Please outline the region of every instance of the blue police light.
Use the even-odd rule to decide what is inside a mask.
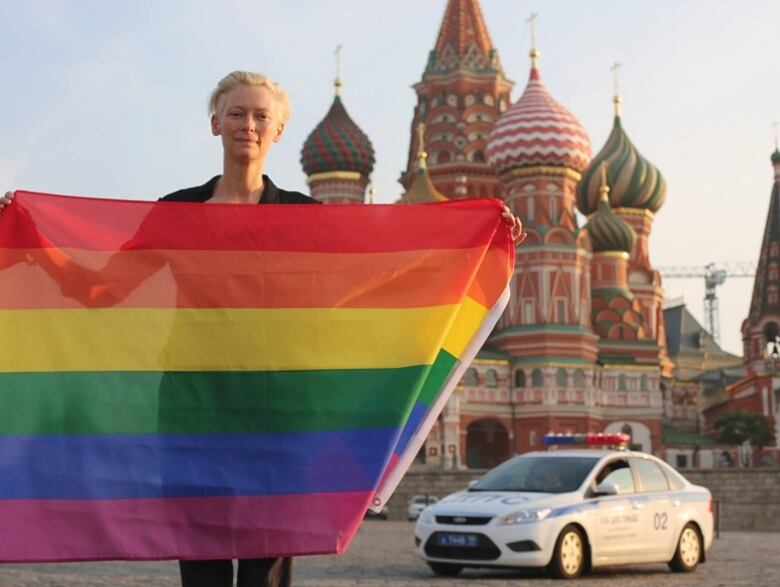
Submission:
[[[542,440],[543,444],[549,446],[573,445],[594,446],[626,446],[630,441],[630,436],[622,433],[612,434],[563,434],[547,433]]]

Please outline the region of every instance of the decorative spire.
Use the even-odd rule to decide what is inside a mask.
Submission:
[[[401,202],[406,203],[419,203],[439,201],[445,201],[449,199],[437,190],[430,178],[428,173],[426,161],[427,155],[424,144],[424,138],[425,124],[421,122],[417,126],[418,140],[418,148],[417,153],[418,163],[417,172],[413,181],[409,188],[402,196]]]
[[[776,149],[772,156],[772,161],[775,171],[775,179],[771,195],[755,279],[748,320],[756,327],[764,316],[768,314],[777,314],[780,310],[780,274],[776,269],[780,264],[780,177],[778,173],[780,166],[780,151]]]
[[[538,60],[540,53],[536,46],[536,37],[535,22],[538,17],[537,13],[531,13],[526,22],[530,25],[531,47],[529,54],[531,61],[532,72],[538,69]]]
[[[435,46],[431,52],[425,74],[441,73],[463,68],[474,70],[501,70],[498,56],[488,32],[478,0],[448,0],[444,15]]]
[[[600,200],[607,203],[609,202],[609,187],[607,183],[606,162],[602,160],[600,167],[601,186],[600,191]]]
[[[335,96],[340,96],[340,92],[342,84],[340,77],[340,53],[342,48],[342,44],[338,44],[335,50],[336,74],[334,82],[335,92]]]
[[[426,161],[427,157],[427,153],[425,150],[424,141],[425,123],[420,121],[417,128],[418,140],[418,149],[417,153],[418,167],[418,171],[427,169],[427,165]]]
[[[619,93],[619,83],[618,70],[622,65],[616,61],[610,69],[613,73],[614,77],[614,94],[613,98],[614,108],[614,113],[615,117],[620,117],[621,113],[621,106],[622,100]]]

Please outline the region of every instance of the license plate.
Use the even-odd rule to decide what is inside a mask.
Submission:
[[[478,537],[474,535],[464,534],[441,533],[437,535],[436,543],[440,546],[474,547],[478,547]]]

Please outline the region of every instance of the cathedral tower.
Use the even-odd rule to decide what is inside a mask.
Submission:
[[[774,180],[750,306],[749,314],[742,324],[743,351],[744,361],[749,374],[753,374],[780,371],[780,150],[776,149],[771,158],[774,171]]]
[[[531,49],[531,69],[528,83],[520,99],[501,115],[490,135],[487,147],[488,160],[499,176],[502,197],[513,212],[521,218],[528,234],[526,241],[517,250],[515,275],[512,287],[512,299],[491,340],[492,346],[512,355],[536,361],[578,362],[591,368],[596,359],[596,337],[590,327],[590,253],[584,247],[574,211],[576,185],[590,158],[590,142],[587,134],[575,117],[552,97],[542,82],[538,66],[539,51]]]
[[[418,170],[419,139],[416,131],[420,123],[425,123],[424,148],[428,153],[427,172],[438,190],[450,198],[496,196],[497,182],[492,170],[486,161],[485,150],[488,135],[499,114],[508,106],[513,83],[505,78],[498,56],[488,33],[478,0],[448,0],[441,26],[434,48],[431,52],[421,81],[413,86],[417,95],[417,101],[411,126],[412,130],[407,167],[399,179],[405,190],[409,190],[415,180]]]
[[[600,168],[603,162],[606,166],[607,183],[611,186],[609,202],[615,214],[630,224],[636,232],[636,242],[631,253],[628,268],[628,279],[629,287],[639,303],[648,337],[654,341],[658,348],[658,361],[661,366],[664,377],[671,377],[673,365],[668,357],[663,317],[663,292],[660,273],[653,268],[650,261],[648,242],[655,215],[664,203],[666,195],[666,183],[657,168],[640,154],[627,135],[623,127],[620,109],[621,100],[616,90],[614,100],[615,108],[613,128],[606,143],[593,159],[590,165],[584,172],[577,191],[577,208],[588,217],[597,211],[600,197]]]

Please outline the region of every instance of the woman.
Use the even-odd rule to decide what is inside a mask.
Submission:
[[[221,80],[212,93],[209,103],[212,135],[221,137],[223,148],[223,173],[213,178],[201,186],[179,190],[164,197],[164,201],[245,204],[319,203],[301,193],[278,189],[264,172],[265,158],[272,145],[280,140],[290,113],[290,104],[287,94],[279,85],[260,74],[242,71],[234,71]],[[238,587],[282,587],[291,585],[291,559],[287,558],[241,559],[238,564]],[[228,587],[233,583],[233,565],[231,560],[202,560],[198,561],[180,561],[181,580],[184,587]],[[504,206],[503,219],[511,227],[513,240],[519,244],[525,236],[520,221]],[[0,200],[0,212],[13,200],[13,192],[7,192]]]

